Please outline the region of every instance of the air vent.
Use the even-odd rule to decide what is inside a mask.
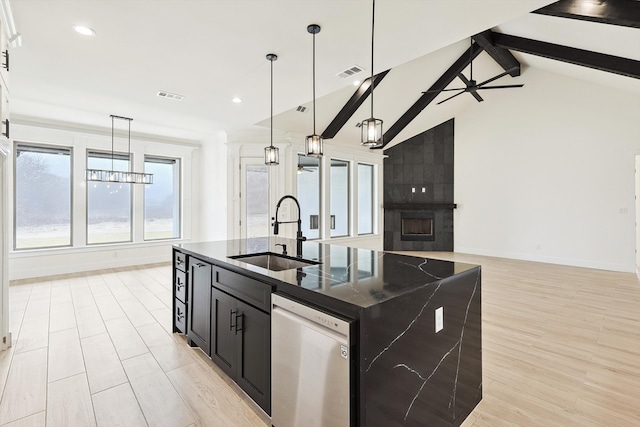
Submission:
[[[157,96],[165,98],[175,100],[180,101],[185,97],[182,95],[176,94],[165,91],[158,91]]]
[[[307,109],[307,107],[302,106],[298,106],[296,110],[297,112],[304,113]]]
[[[345,79],[350,77],[363,71],[364,71],[364,69],[356,65],[353,66],[337,74],[338,77]]]

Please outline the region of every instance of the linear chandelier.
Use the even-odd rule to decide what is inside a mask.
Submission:
[[[123,116],[110,115],[112,124],[111,131],[111,170],[91,169],[86,169],[85,174],[85,181],[91,181],[125,183],[142,184],[153,184],[153,174],[141,172],[133,172],[131,166],[131,124],[132,118],[122,117]],[[128,123],[128,171],[120,171],[114,170],[114,119],[126,120]]]

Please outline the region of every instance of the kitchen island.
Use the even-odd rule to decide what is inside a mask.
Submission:
[[[281,253],[284,248],[296,248],[296,241],[277,237],[182,244],[174,246],[174,332],[185,333],[191,345],[200,347],[252,397],[267,413],[271,415],[271,338],[270,334],[271,294],[275,293],[328,313],[351,321],[350,420],[351,426],[459,426],[482,398],[481,314],[481,270],[479,266],[305,241],[302,246],[302,258],[312,263],[300,267],[276,271],[249,263],[250,258],[230,258],[250,254]]]

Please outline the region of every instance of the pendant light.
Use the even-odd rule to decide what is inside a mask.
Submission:
[[[373,79],[374,55],[374,37],[375,15],[375,0],[373,0],[372,17],[371,58],[371,72],[370,83],[371,91],[370,95],[371,101],[371,117],[361,122],[361,145],[370,147],[382,145],[382,127],[383,121],[379,119],[374,118],[373,113],[373,107],[374,99],[373,101],[374,83]]]
[[[266,59],[271,62],[271,123],[271,131],[270,146],[265,147],[265,164],[270,166],[274,166],[279,164],[279,149],[273,146],[273,62],[277,60],[277,55],[271,53],[266,55]]]
[[[305,140],[305,151],[307,156],[314,157],[321,157],[323,154],[323,140],[322,136],[316,134],[316,115],[315,100],[316,100],[315,89],[315,35],[320,32],[321,28],[319,25],[313,24],[307,27],[307,31],[312,34],[313,38],[313,134],[306,137]]]
[[[131,149],[131,124],[132,118],[123,117],[114,115],[110,115],[111,119],[111,170],[90,169],[86,169],[85,174],[85,181],[92,181],[125,183],[144,184],[153,184],[153,174],[141,172],[133,172],[131,166],[132,162]],[[118,171],[114,170],[114,119],[124,120],[128,121],[128,171]]]

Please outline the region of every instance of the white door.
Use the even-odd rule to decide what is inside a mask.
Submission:
[[[241,238],[264,237],[269,236],[270,226],[269,209],[270,205],[269,188],[269,166],[265,165],[263,158],[241,158],[240,173],[241,177],[240,182],[241,186],[240,193],[241,217]]]

